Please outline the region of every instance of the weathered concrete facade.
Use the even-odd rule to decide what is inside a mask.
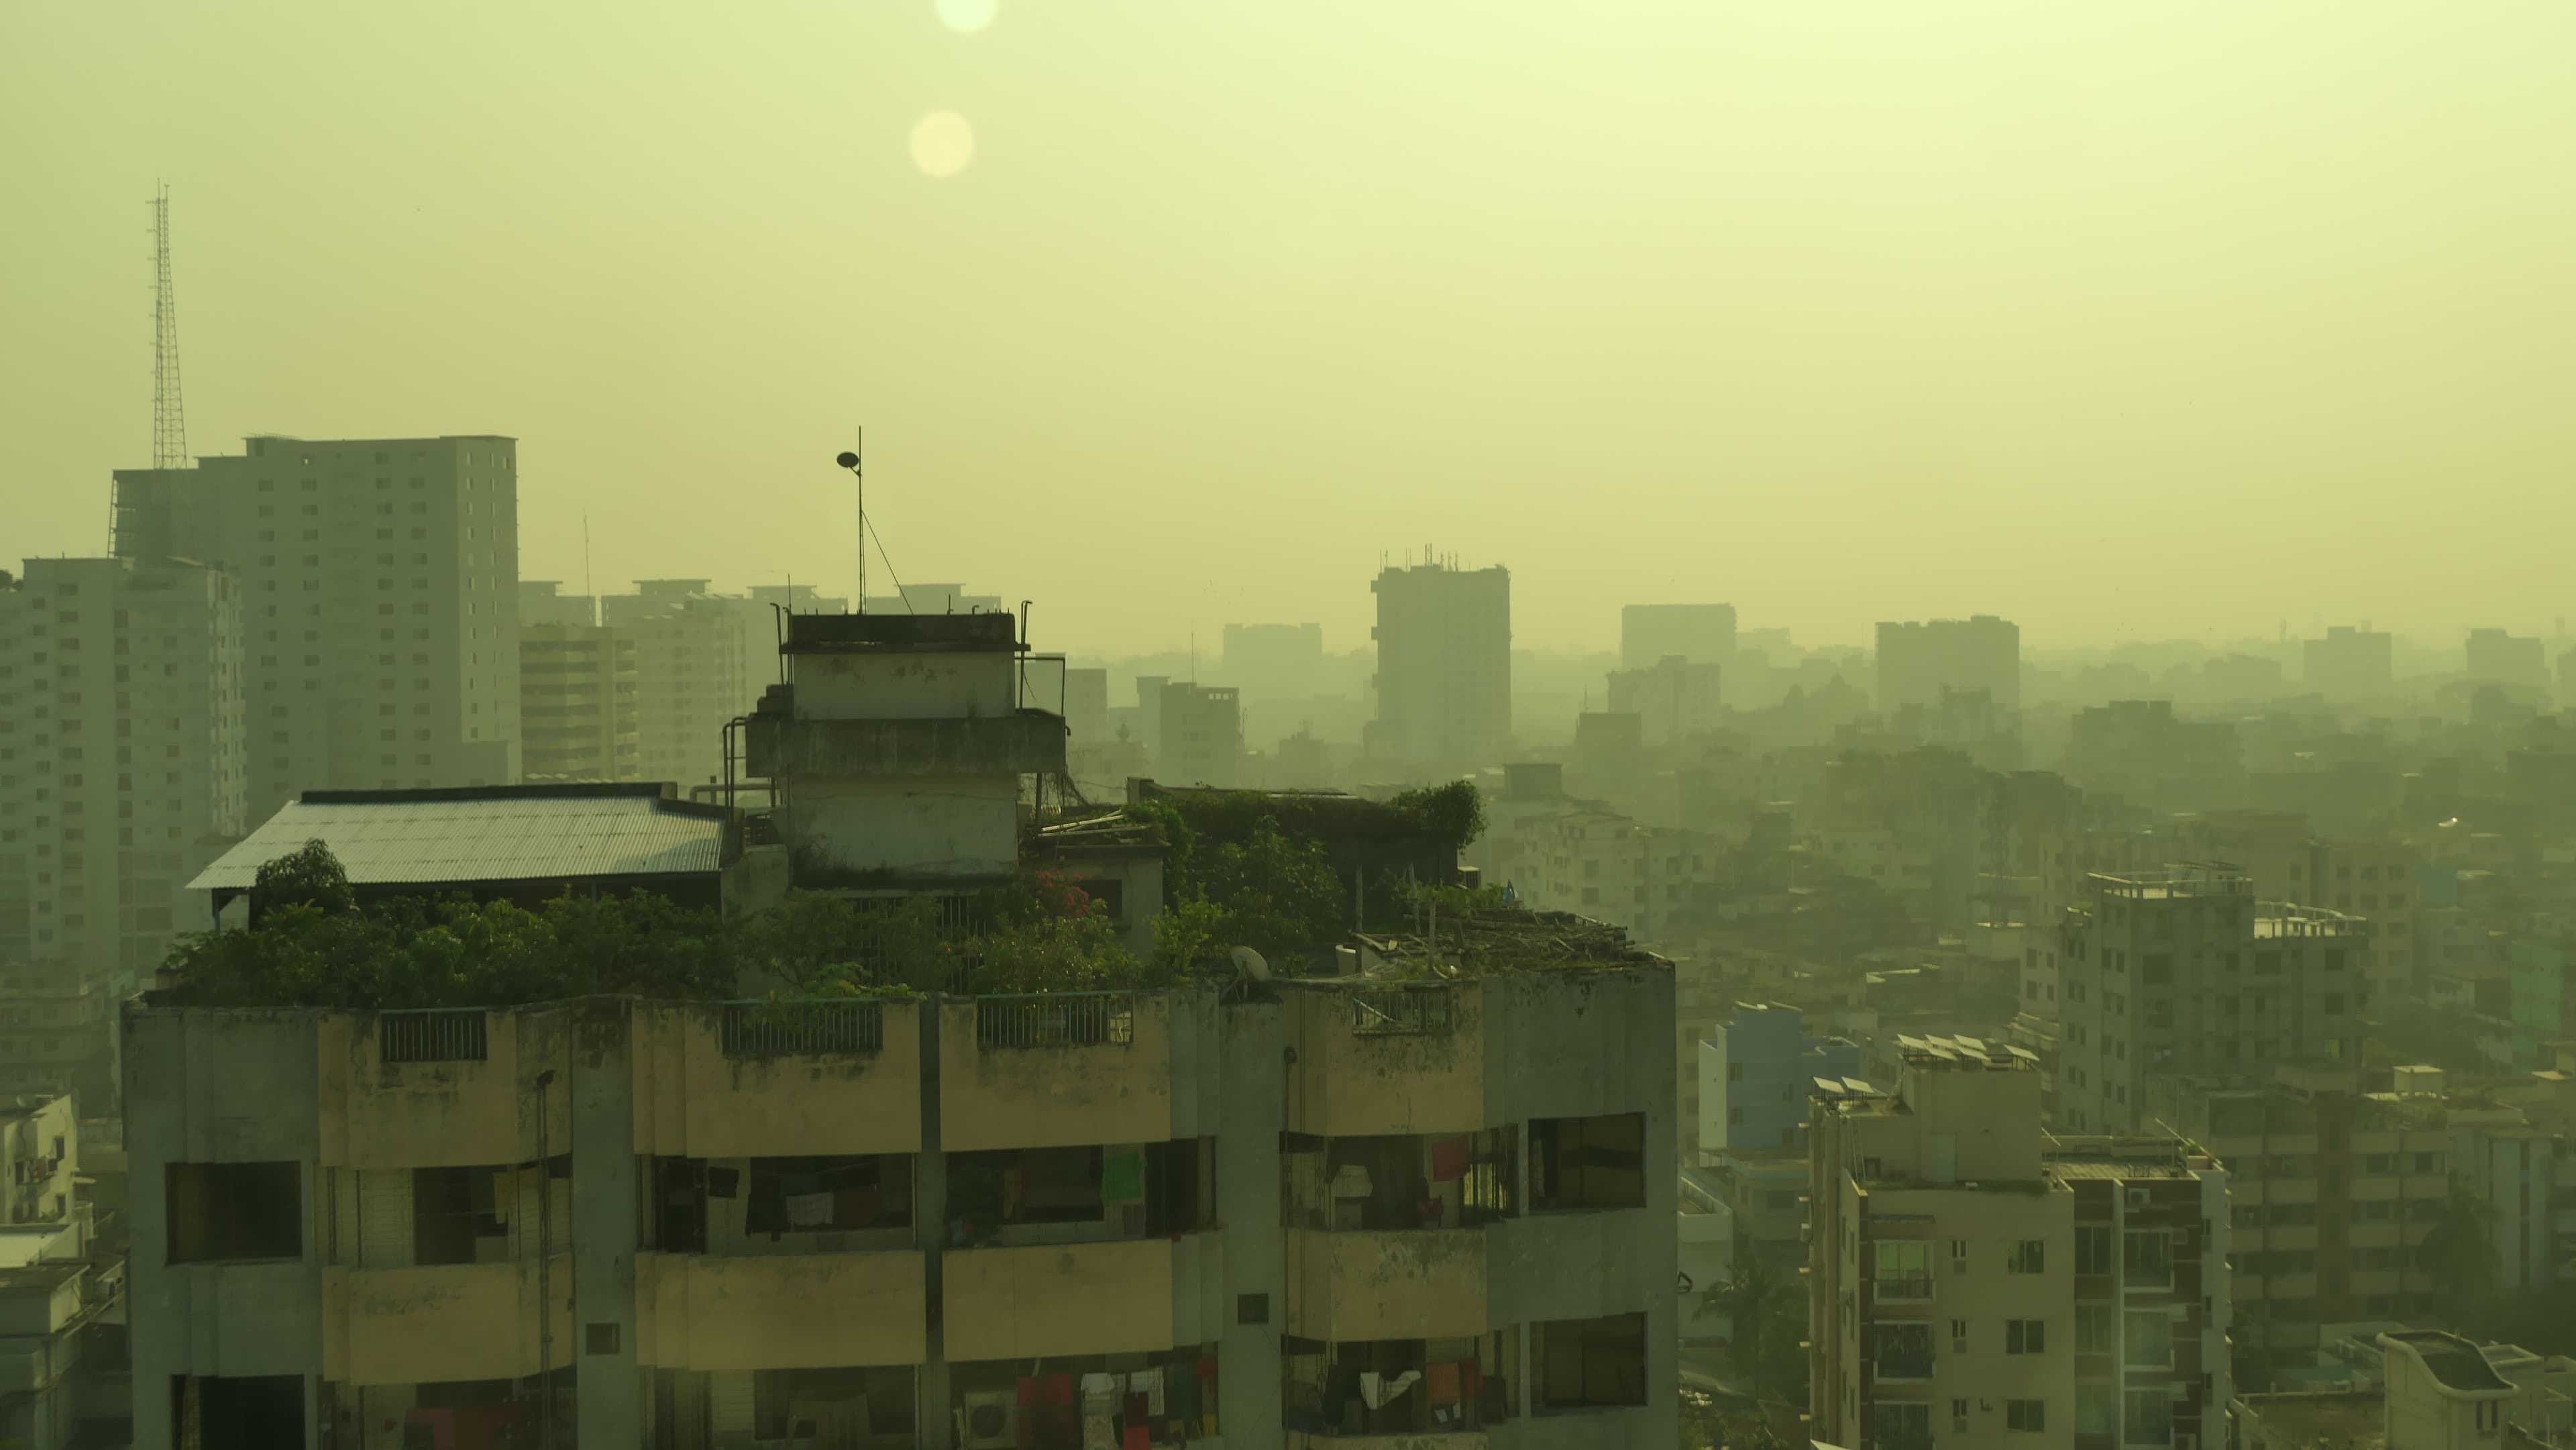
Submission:
[[[1670,972],[1647,968],[1514,974],[1392,987],[1358,978],[1163,992],[727,1006],[600,998],[490,1012],[364,1014],[135,1007],[124,1019],[133,1193],[136,1444],[172,1446],[176,1421],[255,1428],[263,1445],[398,1447],[408,1419],[461,1403],[520,1424],[550,1418],[566,1446],[697,1450],[755,1443],[788,1405],[840,1394],[865,1405],[874,1445],[956,1448],[969,1412],[1000,1413],[1023,1376],[1145,1372],[1190,1378],[1191,1443],[1268,1446],[1390,1433],[1463,1447],[1668,1444],[1674,1434],[1674,1154]],[[1360,1423],[1316,1396],[1363,1362],[1414,1368]],[[1313,1217],[1310,1172],[1337,1160],[1380,1166],[1374,1197]]]

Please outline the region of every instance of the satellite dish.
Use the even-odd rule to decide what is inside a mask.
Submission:
[[[1237,946],[1231,950],[1231,960],[1244,977],[1253,981],[1268,981],[1271,975],[1265,959],[1255,950],[1247,946]]]
[[[860,461],[859,455],[854,452],[844,451],[835,456],[837,465],[846,469],[858,467]]]

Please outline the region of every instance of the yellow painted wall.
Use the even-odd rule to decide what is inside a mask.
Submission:
[[[722,1052],[720,1008],[690,1004],[638,1004],[634,1015],[635,1145],[639,1154],[685,1157],[741,1157],[919,1152],[920,1005],[912,1002],[882,1003],[883,1048],[874,1054],[728,1059]]]
[[[538,1373],[541,1347],[536,1311],[539,1282],[538,1264],[531,1262],[375,1270],[325,1269],[323,1286],[324,1378],[350,1384],[379,1385],[521,1377]],[[574,1361],[571,1256],[557,1255],[547,1289],[554,1304],[553,1359],[558,1368]]]
[[[1478,982],[1455,985],[1454,1028],[1446,1034],[1361,1035],[1353,1030],[1354,1009],[1347,995],[1334,990],[1301,990],[1284,994],[1289,1042],[1298,1055],[1290,1080],[1288,1123],[1290,1131],[1327,1136],[1471,1132],[1486,1127],[1484,1091],[1483,990]]]
[[[1488,1330],[1485,1234],[1476,1230],[1429,1230],[1374,1232],[1291,1230],[1286,1233],[1286,1269],[1290,1290],[1288,1332],[1306,1338],[1334,1342],[1391,1339],[1468,1338]]]
[[[316,1022],[321,1163],[331,1167],[392,1168],[492,1165],[529,1161],[537,1155],[537,1095],[529,1081],[550,1062],[559,1033],[544,1012],[498,1012],[487,1017],[486,1061],[383,1064],[379,1058],[374,1016],[363,1014],[324,1014]],[[558,1151],[569,1142],[568,1107],[560,1088],[548,1095],[551,1144]]]
[[[662,1368],[710,1371],[917,1364],[925,1360],[925,1259],[916,1251],[735,1258],[646,1254],[637,1256],[638,1354],[643,1363]]]
[[[1127,1242],[953,1251],[944,1255],[944,1346],[949,1361],[970,1361],[1159,1350],[1173,1347],[1172,1246],[1168,1238]]]
[[[1372,1436],[1320,1435],[1290,1431],[1285,1442],[1288,1450],[1485,1450],[1490,1441],[1484,1432],[1425,1434],[1395,1434]]]
[[[948,1151],[1166,1141],[1172,1136],[1171,1005],[1168,995],[1140,994],[1134,1000],[1134,1031],[1131,1043],[1088,1046],[979,1049],[977,1042],[973,1004],[943,1004],[940,1018],[942,1143]]]

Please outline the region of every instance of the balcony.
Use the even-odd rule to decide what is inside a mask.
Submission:
[[[1873,1299],[1880,1304],[1925,1303],[1934,1297],[1932,1275],[1927,1271],[1912,1271],[1875,1277],[1872,1281]]]
[[[540,1337],[537,1309],[541,1279],[552,1302],[554,1343],[560,1356],[573,1341],[571,1255],[557,1254],[546,1274],[535,1261],[381,1269],[326,1268],[323,1272],[323,1377],[355,1385],[515,1379],[539,1373]]]
[[[950,1361],[999,1360],[1165,1350],[1173,1348],[1173,1242],[1167,1238],[1128,1241],[954,1250],[944,1255],[943,1345]]]
[[[917,1252],[714,1257],[644,1254],[636,1256],[638,1353],[645,1361],[667,1369],[710,1371],[781,1370],[920,1363],[926,1356],[924,1258]]]
[[[1486,1239],[1480,1230],[1338,1231],[1289,1230],[1286,1239],[1290,1334],[1321,1342],[1472,1338],[1488,1329]]]
[[[327,1014],[316,1025],[322,1161],[328,1165],[363,1168],[429,1167],[521,1161],[533,1156],[534,1131],[521,1122],[522,1109],[533,1097],[522,1077],[533,1077],[537,1064],[522,1072],[521,1029],[530,1014],[464,1011]]]
[[[1159,994],[1060,993],[988,998],[942,1005],[940,1079],[943,1142],[952,1152],[1165,1140],[1172,1133],[1171,998]]]
[[[1878,1382],[1927,1380],[1932,1377],[1935,1361],[1931,1324],[1876,1325],[1872,1373]]]
[[[1293,1132],[1330,1137],[1468,1133],[1485,1128],[1482,984],[1466,982],[1422,987],[1300,991],[1286,995],[1286,1034],[1295,1056],[1289,1083],[1288,1126]]]
[[[640,1149],[662,1158],[914,1154],[920,1149],[920,1003],[893,1000],[742,1003],[721,1006],[643,1003],[634,1007],[633,1048],[637,1068],[636,1137]]]

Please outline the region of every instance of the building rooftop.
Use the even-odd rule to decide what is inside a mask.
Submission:
[[[2174,863],[2159,869],[2093,874],[2090,879],[2104,894],[2130,900],[2153,900],[2226,896],[2251,896],[2252,889],[2249,877],[2237,867],[2221,862]]]
[[[2326,1445],[2361,1450],[2381,1450],[2386,1445],[2384,1401],[2380,1391],[2290,1391],[2240,1395],[2233,1404],[2259,1422],[2267,1443],[2298,1446]]]
[[[2442,1388],[2463,1393],[2493,1393],[2510,1391],[2513,1387],[2498,1375],[2485,1356],[2465,1338],[2439,1330],[2403,1330],[2383,1334],[2382,1342],[2406,1349],[2422,1362]]]
[[[1663,957],[1629,943],[1625,928],[1569,913],[1507,908],[1479,910],[1462,918],[1442,918],[1436,943],[1426,935],[1409,933],[1354,935],[1365,975],[1396,977],[1475,975],[1518,970],[1599,970],[1670,965]]]
[[[327,843],[354,887],[705,874],[721,869],[728,813],[723,808],[673,799],[659,783],[365,791],[308,791],[210,864],[190,884],[191,889],[229,893],[249,890],[260,866],[317,839]]]
[[[999,611],[956,614],[903,613],[789,614],[782,653],[888,653],[911,652],[953,653],[1013,652],[1021,648],[1016,617]]]

